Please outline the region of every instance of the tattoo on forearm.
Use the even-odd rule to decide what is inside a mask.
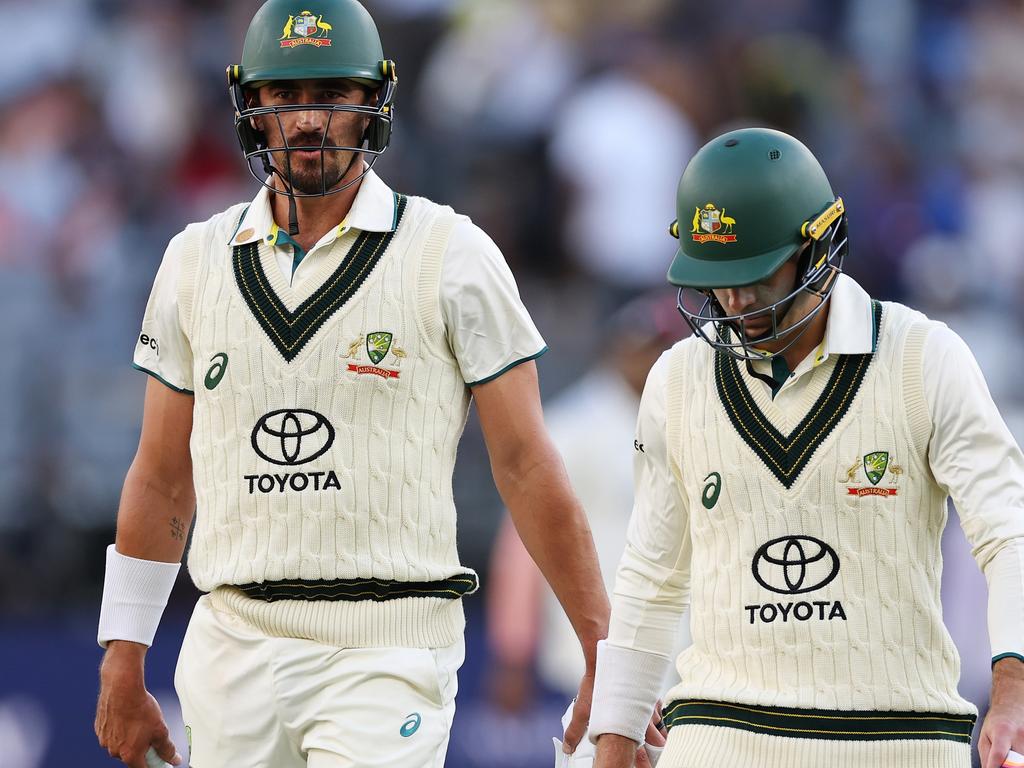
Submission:
[[[171,533],[171,537],[176,540],[183,540],[185,535],[185,527],[182,521],[178,517],[174,517],[170,522]]]

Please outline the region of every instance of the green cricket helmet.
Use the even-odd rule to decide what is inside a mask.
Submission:
[[[835,196],[821,165],[803,143],[785,133],[765,128],[749,128],[724,133],[703,146],[686,166],[677,190],[677,219],[669,230],[680,242],[668,274],[668,281],[679,288],[679,311],[696,334],[714,347],[742,360],[766,359],[789,350],[821,309],[836,283],[848,245],[845,210],[842,199]],[[752,285],[768,279],[791,258],[799,255],[797,275],[792,292],[774,304],[744,314],[728,315],[711,290]],[[780,331],[780,324],[795,298],[806,290],[822,299],[807,315]],[[791,336],[784,348],[772,354],[755,348],[755,344]],[[771,319],[771,329],[753,337],[746,332],[747,322]],[[697,291],[704,297],[698,310],[691,312],[683,298],[686,289]]]
[[[250,171],[257,180],[272,189],[270,177],[276,174],[281,178],[290,196],[321,196],[338,192],[358,182],[386,149],[390,141],[397,76],[394,62],[384,58],[380,38],[374,22],[367,10],[356,0],[268,0],[258,10],[250,23],[244,42],[241,64],[227,67],[228,84],[235,111],[235,127]],[[284,147],[269,149],[265,134],[256,128],[252,118],[271,115],[280,122],[283,112],[321,110],[328,113],[328,121],[319,146],[321,162],[321,186],[317,192],[296,192],[291,182],[291,152],[309,147],[289,146],[283,127]],[[372,90],[376,96],[367,104],[310,104],[271,106],[249,105],[245,91],[273,81],[349,78]],[[339,151],[366,158],[367,168],[355,179],[341,186],[328,186],[324,168],[324,153]],[[353,113],[369,117],[369,122],[358,147],[327,144],[331,119],[339,112]],[[284,153],[284,168],[276,168],[271,153]],[[254,166],[254,160],[262,165],[262,175]]]

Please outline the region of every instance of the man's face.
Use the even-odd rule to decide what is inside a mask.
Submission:
[[[321,108],[283,112],[257,117],[257,128],[263,131],[271,149],[283,147],[307,147],[311,149],[272,152],[274,166],[287,177],[290,169],[290,182],[297,193],[316,194],[330,190],[342,182],[355,153],[350,151],[320,150],[320,145],[358,147],[371,118],[350,112],[330,112]],[[364,105],[369,104],[367,89],[354,81],[343,79],[275,81],[258,88],[257,95],[259,106],[269,107],[314,104],[334,105],[339,104]]]
[[[798,261],[800,256],[799,251],[768,278],[756,284],[735,288],[715,288],[713,293],[727,315],[748,315],[742,328],[745,333],[745,342],[755,342],[773,333],[772,316],[768,308],[786,298],[794,289]],[[780,308],[776,312],[778,331],[792,326],[807,314],[801,294]],[[786,342],[782,339],[757,344],[758,348],[768,351],[775,351]]]

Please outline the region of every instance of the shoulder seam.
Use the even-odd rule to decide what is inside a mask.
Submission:
[[[440,291],[444,260],[458,219],[450,207],[432,204],[434,207],[419,257],[419,261],[415,282],[417,308],[416,321],[426,345],[436,353],[451,357],[452,353],[445,343],[445,329]]]
[[[902,385],[907,423],[910,429],[910,437],[921,451],[926,451],[932,428],[931,418],[924,388],[923,355],[927,339],[932,330],[932,323],[923,316],[912,320],[906,331],[902,346]]]

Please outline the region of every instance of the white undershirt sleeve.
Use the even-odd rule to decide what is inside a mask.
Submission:
[[[666,436],[667,417],[665,395],[668,384],[669,353],[665,353],[652,368],[642,398],[639,412],[634,455],[634,506],[627,534],[626,546],[618,568],[612,598],[612,620],[608,639],[610,643],[667,656],[671,655],[677,644],[676,636],[681,616],[689,601],[691,548],[687,505],[672,470]]]
[[[994,660],[1010,654],[1024,659],[1024,457],[997,410],[978,364],[964,341],[945,325],[935,323],[926,340],[923,357],[923,377],[925,396],[933,426],[928,458],[934,477],[951,495],[974,556],[989,585],[988,625]]]
[[[440,303],[449,343],[460,367],[464,381],[470,386],[485,383],[520,363],[540,356],[547,348],[521,299],[514,277],[503,256],[491,238],[467,218],[461,216],[452,231],[441,270]]]
[[[672,470],[666,436],[666,400],[670,353],[666,353],[655,363],[649,375],[641,401],[634,450],[634,507],[628,530],[626,546],[618,568],[612,598],[612,610],[607,647],[598,660],[591,723],[591,737],[595,739],[602,733],[617,733],[637,740],[651,715],[663,674],[677,645],[676,635],[682,614],[689,602],[691,549],[687,506]],[[632,692],[627,701],[624,691]]]
[[[180,233],[169,242],[152,287],[134,354],[134,366],[152,376],[173,389],[182,392],[190,393],[194,392],[192,350],[182,326],[179,312],[178,293],[184,233]]]

